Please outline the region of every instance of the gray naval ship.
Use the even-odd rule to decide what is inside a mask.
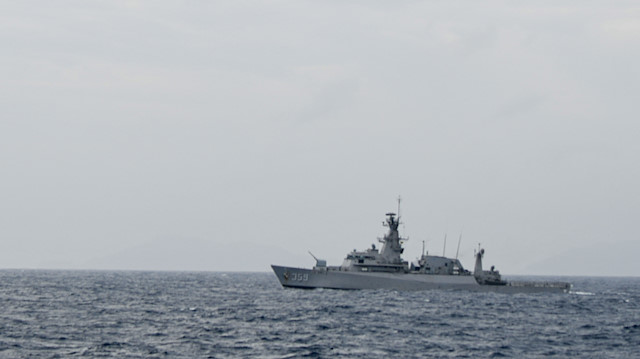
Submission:
[[[512,293],[525,292],[569,292],[572,284],[564,282],[539,282],[505,281],[493,266],[487,271],[482,268],[483,249],[479,248],[475,255],[476,261],[473,273],[463,267],[458,259],[423,254],[416,262],[409,265],[401,256],[404,250],[398,230],[401,218],[394,213],[387,213],[384,225],[389,228],[388,233],[378,240],[383,244],[379,251],[374,245],[366,250],[349,252],[341,266],[327,266],[326,261],[314,257],[316,264],[312,269],[298,268],[273,265],[271,266],[282,286],[295,288],[366,289],[414,290],[449,289],[475,291],[492,291]]]

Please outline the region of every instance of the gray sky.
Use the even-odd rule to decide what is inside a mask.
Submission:
[[[307,250],[338,265],[349,250],[369,247],[383,232],[383,214],[396,209],[396,196],[403,195],[403,234],[410,237],[404,259],[415,259],[426,239],[429,252],[442,254],[444,234],[448,234],[447,255],[454,256],[458,237],[463,232],[460,259],[471,268],[473,251],[480,242],[487,251],[485,260],[507,274],[575,274],[636,275],[640,272],[638,219],[640,215],[640,127],[638,103],[640,96],[640,5],[635,1],[130,1],[3,1],[0,6],[0,268],[67,268],[268,271],[270,263],[309,266],[314,263]]]

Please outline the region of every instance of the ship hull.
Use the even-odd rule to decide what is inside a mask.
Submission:
[[[479,285],[472,275],[443,275],[411,273],[364,272],[309,269],[272,265],[272,269],[283,287],[306,289],[322,288],[347,290],[364,289],[411,290],[422,290],[443,289],[473,291],[489,291],[509,293],[561,292],[568,292],[571,286],[566,283],[526,282],[508,283],[504,285]]]

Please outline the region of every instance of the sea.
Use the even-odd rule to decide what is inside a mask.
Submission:
[[[580,277],[509,277],[515,280],[540,280],[569,281],[574,285],[570,293],[507,294],[441,290],[407,292],[386,290],[361,290],[357,291],[284,289],[272,273],[91,271],[0,270],[0,358],[387,358],[539,358],[543,357],[610,358],[640,358],[640,278]]]

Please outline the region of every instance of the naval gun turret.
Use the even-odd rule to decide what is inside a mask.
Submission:
[[[325,270],[327,269],[327,265],[326,260],[320,259],[319,259],[309,251],[307,252],[316,260],[316,264],[314,267],[314,269],[319,270]]]

